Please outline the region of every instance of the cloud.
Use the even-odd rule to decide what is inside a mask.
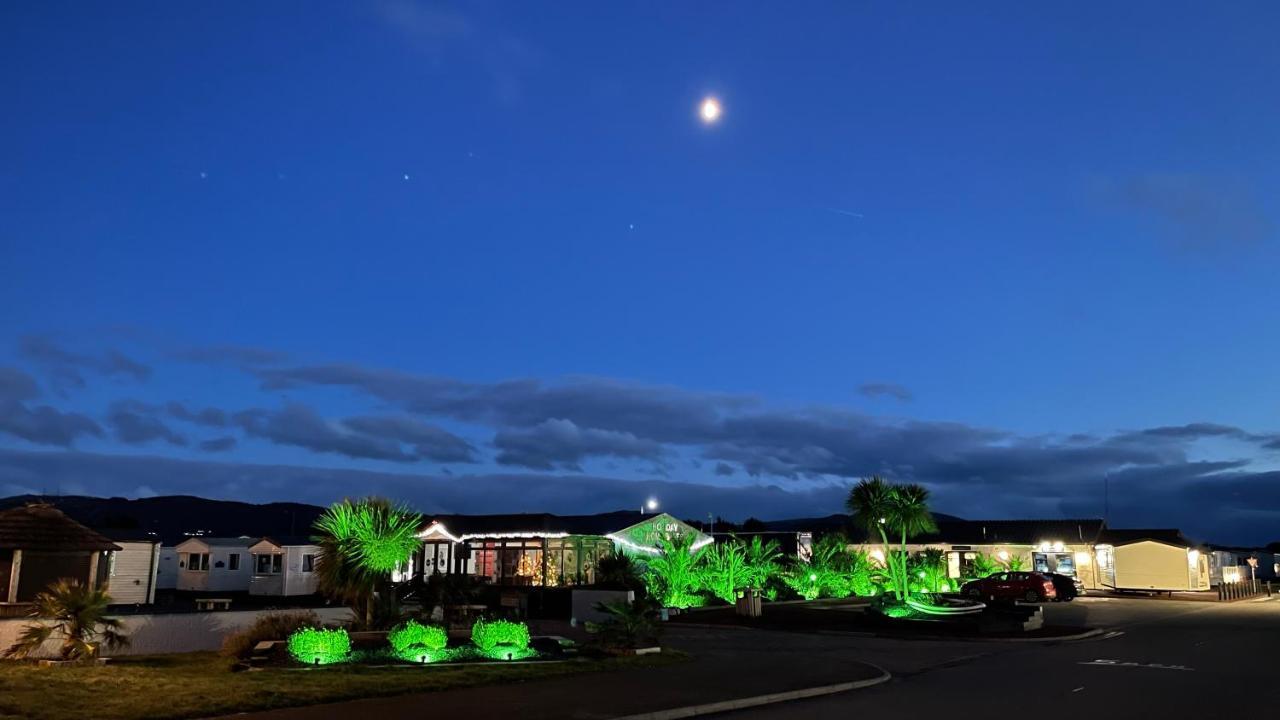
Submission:
[[[932,483],[978,483],[989,486],[1051,478],[1057,483],[1099,477],[1112,468],[1184,462],[1188,444],[1211,437],[1234,437],[1261,445],[1277,438],[1209,422],[1122,432],[1112,436],[1022,437],[1010,432],[955,423],[912,420],[893,422],[836,408],[779,409],[764,407],[756,397],[695,392],[667,386],[651,386],[598,378],[570,378],[556,383],[525,379],[480,384],[345,364],[258,369],[255,373],[265,390],[299,390],[309,387],[346,387],[374,400],[398,406],[411,413],[495,427],[499,462],[541,470],[579,468],[586,457],[608,457],[651,460],[685,448],[709,461],[739,466],[750,476],[810,480],[858,477],[875,473]]]
[[[209,452],[224,452],[233,449],[237,444],[237,438],[230,436],[225,436],[217,438],[203,441],[199,443],[199,448],[204,451]]]
[[[907,388],[899,384],[887,383],[866,383],[858,386],[858,392],[863,395],[870,398],[889,397],[904,402],[908,402],[914,399],[912,392]]]
[[[723,517],[740,519],[753,514],[767,519],[828,514],[843,503],[844,488],[823,488],[792,492],[767,484],[732,488],[664,480],[626,480],[588,475],[508,474],[428,475],[311,467],[180,460],[148,456],[34,452],[0,449],[0,485],[32,486],[32,477],[51,487],[65,487],[74,482],[84,494],[108,496],[121,494],[121,489],[145,486],[160,494],[188,494],[253,502],[286,500],[324,505],[352,495],[376,494],[402,500],[427,513],[511,513],[520,512],[591,513],[633,508],[645,497],[658,497],[664,510],[682,517],[701,518],[712,510]]]
[[[1179,247],[1203,250],[1247,247],[1274,239],[1276,235],[1276,225],[1252,189],[1233,179],[1213,177],[1191,173],[1151,173],[1121,181],[1108,181],[1103,184],[1103,191],[1121,205],[1149,219]]]
[[[230,426],[230,418],[225,411],[217,408],[207,407],[200,410],[190,410],[183,403],[172,401],[165,406],[169,415],[177,419],[187,422],[208,427],[221,428]]]
[[[342,425],[355,432],[370,436],[390,438],[412,446],[417,457],[443,463],[475,463],[474,449],[470,443],[460,437],[442,429],[408,416],[359,416],[343,419]]]
[[[443,430],[411,418],[362,416],[334,422],[325,419],[310,407],[296,403],[289,403],[279,410],[252,409],[236,413],[231,420],[249,435],[279,444],[305,448],[315,452],[338,454],[353,458],[405,462],[428,460],[440,462],[470,462],[472,448],[466,441]]]
[[[102,437],[102,428],[87,416],[72,412],[64,412],[49,406],[30,406],[30,402],[38,398],[40,393],[38,385],[32,376],[16,368],[0,367],[0,433],[8,434],[36,444],[69,447],[81,436]]]
[[[31,375],[15,368],[7,367],[0,367],[0,402],[24,402],[36,399],[41,394],[37,382]]]
[[[156,408],[136,401],[116,401],[111,404],[106,417],[107,423],[112,429],[117,440],[130,445],[143,444],[159,439],[177,446],[185,446],[187,442],[186,438],[172,430],[155,416]]]
[[[232,420],[250,436],[265,439],[276,444],[300,447],[320,453],[333,453],[355,458],[409,462],[418,458],[403,450],[398,442],[371,437],[344,430],[338,424],[330,423],[309,407],[292,402],[279,410],[252,409],[236,413]]]
[[[734,467],[724,462],[720,462],[715,465],[714,471],[715,475],[726,477],[732,476],[736,473]]]
[[[45,369],[49,374],[55,388],[60,392],[85,387],[86,383],[82,371],[89,370],[108,377],[125,377],[141,382],[150,378],[152,371],[150,367],[134,360],[113,349],[109,349],[100,356],[73,352],[62,347],[46,335],[27,335],[19,339],[18,351],[21,356]]]
[[[170,354],[173,358],[181,361],[209,365],[224,365],[248,367],[277,364],[287,362],[289,358],[287,353],[259,347],[230,344],[219,344],[188,347],[174,351]]]
[[[255,372],[265,390],[284,390],[315,386],[347,387],[378,400],[402,407],[409,412],[448,417],[464,422],[484,423],[501,427],[533,427],[549,419],[567,420],[579,427],[625,432],[662,442],[698,442],[715,437],[723,414],[740,411],[757,403],[754,398],[721,394],[697,393],[673,387],[642,385],[601,378],[572,378],[562,383],[546,383],[532,378],[491,383],[469,383],[449,378],[418,375],[351,365],[320,365],[261,369]]]
[[[579,427],[573,421],[553,418],[547,420],[528,430],[498,432],[493,441],[499,452],[496,459],[499,464],[520,466],[541,470],[563,469],[580,470],[582,460],[591,457],[609,457],[658,460],[665,454],[662,445],[656,441],[641,439],[630,433]]]

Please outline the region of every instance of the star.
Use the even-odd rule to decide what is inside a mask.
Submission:
[[[208,178],[207,172],[202,171],[198,174],[201,179],[207,179],[207,176]]]
[[[629,229],[634,231],[635,227],[634,223],[630,224],[629,225]]]
[[[404,174],[403,176],[403,180],[408,181],[410,178],[409,174]]]

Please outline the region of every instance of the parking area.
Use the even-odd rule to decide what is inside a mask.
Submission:
[[[734,718],[847,718],[859,713],[889,713],[910,708],[911,715],[964,717],[1011,714],[995,708],[1024,708],[1043,718],[1113,717],[1158,714],[1168,717],[1187,717],[1194,713],[1219,713],[1227,704],[1238,708],[1239,692],[1247,688],[1261,689],[1253,701],[1268,703],[1280,637],[1280,602],[1272,600],[1212,603],[1086,597],[1075,602],[1045,605],[1046,618],[1056,623],[1106,627],[1112,631],[1091,640],[1047,643],[923,643],[846,637],[844,647],[895,672],[893,682],[866,691],[737,713]]]

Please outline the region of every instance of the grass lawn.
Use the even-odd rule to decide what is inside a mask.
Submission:
[[[344,665],[295,670],[271,669],[260,672],[230,672],[230,661],[214,653],[199,653],[121,658],[105,666],[85,666],[41,668],[29,663],[0,662],[0,719],[48,720],[70,718],[92,718],[104,720],[207,717],[237,712],[347,700],[355,698],[435,691],[486,684],[515,683],[564,675],[665,665],[686,660],[686,655],[665,652],[660,655],[538,664],[494,664],[447,667],[411,667],[379,668]]]

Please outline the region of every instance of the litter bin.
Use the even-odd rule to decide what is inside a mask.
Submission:
[[[750,617],[760,617],[762,613],[762,604],[760,595],[755,589],[745,589],[739,593],[735,604],[736,614],[741,616]]]

